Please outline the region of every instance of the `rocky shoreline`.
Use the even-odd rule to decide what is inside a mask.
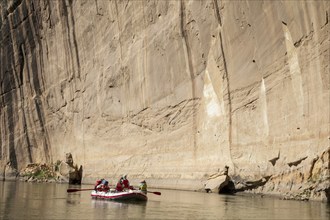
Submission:
[[[247,180],[237,176],[232,177],[228,175],[228,171],[229,167],[227,165],[223,171],[210,175],[204,183],[204,188],[196,191],[204,191],[208,193],[230,194],[251,195],[259,195],[262,197],[266,196],[275,197],[285,200],[312,201],[317,201],[326,202],[330,203],[330,177],[328,172],[325,172],[324,175],[318,172],[318,178],[310,178],[303,183],[297,184],[296,188],[292,186],[286,189],[278,183],[276,183],[278,176],[266,176],[256,180]],[[328,154],[324,153],[323,156]]]
[[[5,168],[4,174],[2,180],[18,180],[28,182],[51,182],[62,183],[77,184],[81,184],[82,176],[82,167],[78,168],[78,165],[74,164],[71,153],[67,153],[65,161],[59,160],[54,163],[49,164],[43,163],[34,163],[28,164],[25,168],[20,171],[18,171],[12,167],[9,162]]]
[[[264,187],[266,182],[269,180],[263,179],[255,181],[244,181],[241,179],[235,178],[228,176],[228,166],[223,171],[210,175],[204,183],[204,188],[196,190],[195,191],[210,193],[226,194],[246,196],[275,197],[284,200],[311,201],[330,202],[329,197],[330,189],[328,181],[325,181],[320,184],[310,184],[295,191],[283,192],[274,192],[269,191]],[[27,182],[46,183],[58,183],[81,184],[81,175],[77,166],[73,166],[64,161],[58,161],[52,164],[36,163],[28,164],[25,169],[19,172],[14,172],[7,175],[8,176],[2,180],[15,180]]]
[[[223,194],[252,195],[272,197],[277,197],[284,200],[313,201],[330,202],[330,184],[329,167],[321,168],[325,163],[320,166],[317,163],[318,159],[324,162],[329,155],[329,150],[327,150],[316,160],[312,170],[308,175],[309,178],[305,182],[295,183],[291,182],[291,186],[284,185],[277,179],[292,178],[296,175],[295,172],[289,172],[285,174],[264,176],[264,177],[254,180],[248,180],[238,176],[229,176],[229,166],[225,166],[224,169],[210,175],[206,179],[202,180],[203,188],[194,191]],[[82,184],[82,165],[78,169],[78,165],[74,164],[71,153],[67,153],[65,161],[58,160],[54,163],[49,164],[43,163],[33,163],[29,164],[19,172],[13,168],[8,163],[5,169],[3,180],[16,180],[28,182],[49,183],[57,183]],[[320,170],[324,170],[324,172],[320,172]]]

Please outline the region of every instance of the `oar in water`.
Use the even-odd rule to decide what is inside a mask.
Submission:
[[[152,193],[156,195],[161,195],[161,192],[157,192],[147,191],[148,193]]]
[[[156,195],[161,195],[161,192],[160,192],[146,191],[149,193],[152,193]],[[133,189],[139,189],[140,191],[139,187],[137,187],[135,188]]]
[[[161,192],[160,192],[146,191],[149,193],[152,193],[156,195],[161,195]],[[136,190],[139,189],[140,191],[139,187],[135,187],[137,188],[132,188]]]
[[[82,191],[93,190],[95,189],[67,189],[67,191],[68,193]]]

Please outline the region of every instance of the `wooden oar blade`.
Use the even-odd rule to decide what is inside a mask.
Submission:
[[[77,189],[67,189],[67,191],[68,193],[80,191]]]
[[[92,189],[67,189],[67,191],[68,193],[81,191],[94,190]]]
[[[147,191],[148,193],[152,193],[157,195],[161,195],[161,192],[157,192]]]

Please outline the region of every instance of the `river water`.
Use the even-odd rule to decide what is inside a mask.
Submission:
[[[0,219],[277,219],[330,219],[330,205],[326,203],[294,201],[281,200],[277,198],[262,198],[259,196],[236,196],[172,190],[152,190],[161,192],[160,196],[148,192],[148,201],[140,203],[124,203],[102,200],[97,200],[91,199],[90,191],[84,191],[72,193],[65,192],[70,186],[66,184],[14,182],[8,181],[0,181]],[[92,188],[92,185],[82,185],[81,188]]]

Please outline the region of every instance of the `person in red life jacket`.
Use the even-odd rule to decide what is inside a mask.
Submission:
[[[107,180],[103,179],[101,185],[102,185],[101,188],[102,191],[106,192],[110,190],[109,183]]]
[[[101,184],[104,179],[101,179],[97,180],[95,184],[94,189],[96,191],[99,189]]]
[[[130,184],[127,178],[127,175],[124,175],[122,178],[122,182],[124,190],[125,189],[130,189]]]
[[[120,191],[119,192],[123,191],[123,183],[122,182],[123,178],[119,178],[121,179],[117,182],[116,189],[116,191]]]

